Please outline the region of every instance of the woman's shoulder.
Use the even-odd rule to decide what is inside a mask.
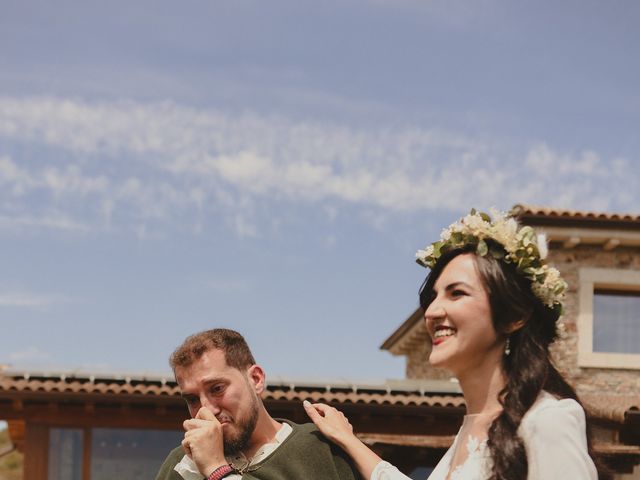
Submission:
[[[575,478],[595,480],[598,478],[595,466],[589,455],[586,428],[585,412],[579,403],[572,399],[558,398],[544,391],[523,418],[519,431],[526,447],[530,479],[556,479]]]
[[[586,425],[585,412],[581,405],[573,399],[567,398],[558,398],[548,392],[543,391],[523,418],[520,429],[524,433],[541,433],[548,432],[552,434],[560,429],[575,430],[584,430]]]

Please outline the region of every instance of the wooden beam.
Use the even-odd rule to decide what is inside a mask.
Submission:
[[[573,248],[579,244],[581,243],[581,238],[577,236],[572,236],[568,238],[563,242],[563,247],[567,249],[569,249]]]
[[[606,251],[610,251],[614,249],[620,245],[620,240],[616,238],[610,238],[604,243],[603,248]]]
[[[24,453],[25,435],[25,422],[22,420],[7,420],[9,436],[12,442],[16,449],[22,453]]]

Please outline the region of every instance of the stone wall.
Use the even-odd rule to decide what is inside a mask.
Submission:
[[[450,379],[452,375],[446,370],[434,367],[427,361],[431,350],[431,345],[430,340],[426,339],[419,345],[421,346],[415,348],[407,358],[406,371],[406,377],[412,379]]]
[[[637,370],[602,368],[580,368],[577,363],[578,340],[577,323],[579,311],[578,306],[578,272],[580,268],[604,268],[626,270],[640,270],[640,249],[630,248],[622,248],[606,251],[597,246],[578,246],[571,249],[556,249],[552,247],[549,256],[549,261],[558,268],[569,285],[569,289],[565,303],[565,312],[563,319],[566,329],[566,334],[565,338],[552,347],[552,352],[557,366],[577,388],[579,392],[600,392],[628,394],[633,393],[640,393],[640,364]]]

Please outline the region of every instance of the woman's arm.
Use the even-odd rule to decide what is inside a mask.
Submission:
[[[521,433],[526,447],[529,466],[528,480],[562,480],[570,478],[589,480],[598,480],[597,472],[593,461],[588,452],[586,436],[586,423],[584,411],[578,403],[570,399],[562,399],[541,407],[523,420]]]
[[[385,462],[357,438],[353,432],[353,428],[343,413],[334,408],[322,403],[312,404],[306,400],[303,405],[310,418],[327,438],[338,445],[350,456],[358,470],[364,479],[375,480],[411,480],[396,469]]]

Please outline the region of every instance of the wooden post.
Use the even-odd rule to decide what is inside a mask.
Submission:
[[[48,435],[49,431],[48,427],[40,425],[35,425],[30,422],[26,422],[25,431],[24,456],[24,478],[31,480],[47,480],[48,472]]]
[[[82,479],[85,480],[90,480],[91,476],[91,461],[92,441],[91,428],[86,426],[83,430],[83,456]]]

